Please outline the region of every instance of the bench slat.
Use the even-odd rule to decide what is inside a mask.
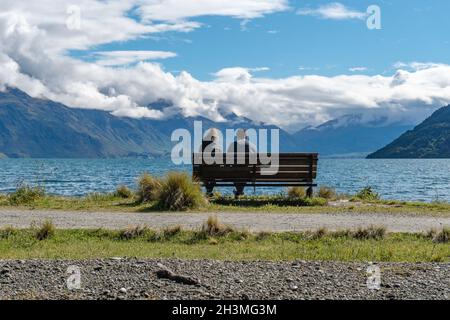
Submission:
[[[214,170],[212,171],[206,168],[199,172],[195,175],[202,180],[207,178],[208,180],[225,178],[232,179],[261,179],[265,180],[284,179],[299,179],[310,178],[312,172],[308,171],[268,171],[268,173],[274,173],[272,174],[262,174],[261,170],[254,171],[246,170],[238,171],[234,171],[228,170],[218,171]],[[312,176],[314,179],[317,175],[317,171],[313,171]]]

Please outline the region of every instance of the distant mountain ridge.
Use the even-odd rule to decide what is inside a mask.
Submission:
[[[123,118],[114,116],[105,111],[71,108],[52,101],[33,98],[18,89],[10,89],[5,92],[0,92],[0,157],[59,158],[105,158],[128,157],[151,157],[169,155],[174,143],[170,141],[173,130],[183,128],[193,131],[194,121],[202,121],[204,130],[214,126],[223,131],[228,128],[279,129],[277,126],[258,122],[232,114],[225,115],[227,122],[215,122],[203,117],[184,117],[170,101],[161,100],[149,105],[150,108],[162,111],[169,116],[160,120]],[[386,124],[383,118],[367,121],[360,115],[347,115],[314,128],[310,127],[293,134],[280,129],[280,152],[319,152],[322,157],[330,156],[345,157],[362,157],[378,149],[412,127],[398,124]]]
[[[427,119],[417,126],[412,130],[408,131],[386,146],[368,156],[370,159],[381,158],[450,158],[450,105],[440,109],[435,112]]]
[[[205,130],[211,127],[216,127],[222,130],[228,127],[228,123],[218,123],[202,117],[185,117],[177,115],[161,120],[123,118],[114,116],[104,111],[71,108],[52,101],[32,98],[20,90],[10,89],[5,92],[0,92],[0,154],[15,158],[27,157],[34,158],[103,158],[126,157],[145,157],[160,156],[169,154],[172,148],[171,135],[174,129],[182,128],[193,131],[194,121],[202,121]],[[280,134],[283,141],[283,151],[295,151],[295,145],[290,135],[281,129]],[[262,124],[256,127],[254,122],[245,118],[232,117],[235,121],[239,120],[239,126],[245,128],[254,127],[255,129],[276,127]],[[164,109],[171,106],[169,102],[159,101],[157,107]]]
[[[407,125],[396,123],[389,123],[385,117],[374,118],[367,121],[362,115],[358,114],[344,116],[327,122],[317,127],[308,127],[294,134],[297,144],[300,149],[311,148],[324,155],[331,157],[364,157],[368,154],[382,147],[407,130],[411,129],[412,125]]]

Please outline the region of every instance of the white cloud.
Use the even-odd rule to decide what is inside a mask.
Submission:
[[[160,0],[158,1],[148,1],[139,8],[139,11],[146,20],[155,21],[170,21],[174,22],[181,21],[195,17],[210,15],[221,16],[227,16],[246,20],[263,17],[264,15],[276,12],[283,11],[288,9],[288,0],[241,0],[237,1],[221,0]]]
[[[71,49],[93,48],[102,44],[133,39],[157,32],[173,29],[184,31],[197,27],[196,22],[184,21],[137,21],[130,18],[130,11],[143,2],[127,0],[119,2],[109,1],[81,0],[82,14],[81,30],[68,30],[65,24],[66,14],[65,7],[71,2],[63,0],[57,2],[44,0],[39,2],[2,0],[0,8],[0,89],[10,86],[18,88],[35,97],[43,97],[63,103],[71,107],[89,108],[105,110],[119,116],[159,118],[163,116],[160,111],[150,110],[145,106],[159,99],[171,100],[186,115],[203,115],[215,120],[221,120],[223,111],[233,111],[243,116],[293,129],[310,124],[316,124],[349,113],[358,112],[373,112],[388,115],[393,119],[421,118],[435,108],[450,103],[450,65],[430,63],[417,63],[398,65],[399,69],[392,76],[344,75],[332,77],[312,75],[273,79],[256,76],[256,72],[269,70],[267,68],[226,68],[216,72],[214,81],[199,81],[184,70],[176,76],[165,71],[160,64],[136,61],[167,57],[174,53],[102,53],[103,62],[86,62],[67,56],[66,52]],[[236,10],[220,11],[233,17],[250,18],[269,13],[274,8],[267,5],[268,1],[253,1],[255,6],[262,5],[259,10],[246,8],[247,13]],[[195,14],[206,14],[204,10],[179,13],[180,19],[187,19]],[[118,62],[129,64],[111,67],[104,60],[127,59]],[[171,1],[152,1],[146,3],[167,3],[170,7]],[[225,4],[228,9],[234,5]]]
[[[403,62],[397,62],[392,66],[396,69],[405,69],[413,71],[415,71],[427,69],[435,67],[442,66],[442,64],[435,63],[431,62],[411,62],[407,63]]]
[[[100,52],[95,52],[96,60],[97,63],[104,66],[115,66],[131,64],[138,62],[153,60],[172,58],[177,56],[176,53],[163,51],[102,51]]]
[[[367,71],[367,68],[365,67],[353,67],[348,69],[350,70],[348,71],[353,72],[360,72]]]
[[[296,14],[307,16],[315,16],[324,19],[338,20],[357,19],[364,19],[368,15],[364,12],[357,11],[351,9],[340,3],[336,2],[320,6],[314,9],[310,8],[303,8],[298,10]]]
[[[216,78],[216,82],[248,82],[251,80],[253,72],[262,72],[271,70],[267,67],[248,68],[240,67],[234,67],[230,68],[224,68],[213,74]]]

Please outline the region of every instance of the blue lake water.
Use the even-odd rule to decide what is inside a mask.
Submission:
[[[69,159],[1,159],[0,164],[0,193],[12,192],[20,182],[43,185],[48,193],[63,195],[79,196],[94,192],[108,192],[114,190],[117,185],[124,184],[135,188],[136,179],[140,174],[146,171],[157,176],[164,175],[167,171],[176,170],[192,171],[190,166],[175,166],[170,159],[99,159],[91,160]],[[338,192],[353,193],[370,184],[385,199],[396,199],[422,201],[450,201],[450,160],[378,160],[356,159],[319,159],[319,172],[317,182],[321,185],[333,186]],[[281,189],[268,189],[257,189],[256,193],[280,193]],[[253,194],[253,188],[247,188],[247,194]]]

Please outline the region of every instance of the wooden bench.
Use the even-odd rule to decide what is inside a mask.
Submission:
[[[298,186],[307,188],[307,196],[312,198],[313,192],[313,187],[318,186],[314,182],[317,176],[318,160],[318,153],[282,153],[278,155],[279,163],[278,170],[272,172],[272,169],[267,169],[271,166],[264,163],[259,154],[252,158],[247,154],[240,154],[234,155],[234,160],[233,164],[227,164],[227,154],[218,154],[215,159],[224,159],[217,164],[207,164],[202,158],[202,154],[193,154],[193,177],[203,185],[206,189],[208,194],[212,194],[214,187],[236,187],[235,196],[243,195],[245,187],[289,187]],[[267,175],[267,170],[270,170],[271,175]],[[269,153],[268,157],[273,157]]]

